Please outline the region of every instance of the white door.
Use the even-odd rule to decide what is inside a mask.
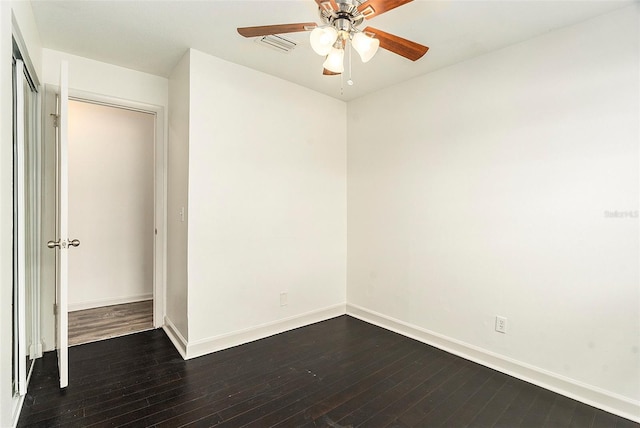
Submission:
[[[71,240],[68,236],[68,107],[68,63],[64,60],[61,65],[59,90],[57,110],[57,135],[56,202],[57,208],[56,241],[48,241],[48,247],[56,249],[56,343],[60,380],[60,388],[68,386],[68,252],[71,247],[77,247],[79,243],[78,239]]]

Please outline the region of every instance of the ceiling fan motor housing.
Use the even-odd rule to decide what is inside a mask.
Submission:
[[[334,10],[327,1],[329,7],[319,7],[319,13],[321,18],[324,23],[332,26],[339,32],[343,32],[350,33],[355,30],[361,25],[365,18],[363,14],[358,11],[358,6],[363,2],[358,0],[334,0],[338,7],[338,10]]]

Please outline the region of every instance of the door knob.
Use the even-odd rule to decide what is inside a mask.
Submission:
[[[47,241],[47,247],[52,249],[57,247],[60,248],[64,249],[73,246],[73,247],[77,247],[80,245],[80,241],[78,239],[74,239],[70,241],[65,240],[51,241]]]

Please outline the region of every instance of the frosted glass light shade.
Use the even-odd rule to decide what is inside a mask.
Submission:
[[[366,63],[375,55],[379,47],[380,41],[377,39],[368,36],[363,33],[359,32],[359,33],[354,34],[351,41],[352,45],[361,58],[362,62]]]
[[[332,48],[323,64],[324,68],[335,73],[342,73],[344,70],[344,50],[342,49]]]
[[[338,37],[338,33],[336,29],[332,27],[317,27],[310,33],[310,43],[314,51],[318,54],[324,56],[328,54],[331,50]]]
[[[343,60],[344,58],[344,50],[340,49],[332,48],[327,57],[323,65],[324,68],[335,73],[342,73],[344,70]]]

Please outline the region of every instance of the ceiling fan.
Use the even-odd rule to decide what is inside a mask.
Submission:
[[[314,0],[318,4],[320,17],[323,23],[321,26],[313,22],[247,27],[237,28],[238,33],[245,37],[253,37],[307,31],[311,31],[310,42],[313,49],[318,54],[326,57],[323,74],[328,75],[334,75],[341,74],[344,70],[344,59],[345,49],[348,44],[354,48],[364,62],[370,61],[380,47],[413,61],[418,60],[428,51],[428,47],[422,45],[369,26],[359,29],[363,22],[412,1],[413,0]]]

